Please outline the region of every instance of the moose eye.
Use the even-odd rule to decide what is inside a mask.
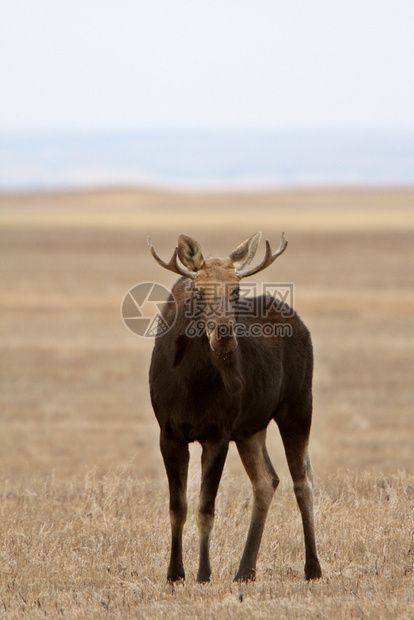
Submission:
[[[233,289],[230,295],[230,298],[232,302],[238,301],[239,297],[239,287]]]

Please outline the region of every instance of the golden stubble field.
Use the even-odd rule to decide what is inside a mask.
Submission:
[[[333,191],[227,194],[167,194],[125,190],[41,195],[2,195],[0,205],[1,340],[0,489],[0,617],[141,618],[414,618],[414,473],[413,362],[414,344],[414,192]],[[219,492],[212,546],[213,582],[202,587],[195,582],[198,549],[196,519],[200,448],[193,445],[189,484],[189,514],[184,537],[187,583],[173,588],[165,583],[169,546],[168,489],[158,445],[158,428],[150,406],[147,377],[152,343],[132,336],[121,323],[120,305],[125,292],[141,281],[156,281],[171,286],[175,276],[159,268],[149,254],[145,239],[149,234],[162,258],[169,258],[181,231],[198,238],[206,254],[225,255],[258,229],[277,247],[283,229],[290,246],[260,281],[295,282],[295,307],[312,332],[315,351],[314,411],[311,454],[316,475],[316,527],[324,579],[310,584],[303,579],[304,552],[300,519],[276,426],[268,428],[269,453],[282,481],[270,511],[259,557],[257,582],[240,586],[232,583],[247,531],[251,501],[250,485],[232,445]]]

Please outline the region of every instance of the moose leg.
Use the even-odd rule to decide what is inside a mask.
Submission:
[[[171,540],[171,553],[169,566],[167,576],[168,582],[174,582],[185,578],[182,555],[182,539],[183,529],[187,513],[187,506],[186,495],[189,455],[188,444],[175,441],[167,438],[161,433],[160,446],[168,478],[170,495],[170,516],[172,537]]]
[[[203,450],[201,459],[202,471],[202,477],[198,515],[198,523],[200,538],[200,558],[197,579],[198,583],[204,583],[210,581],[211,571],[209,553],[209,546],[210,536],[214,520],[215,502],[216,496],[228,450],[228,442],[205,442],[202,444]]]
[[[308,446],[309,434],[304,435],[290,434],[285,431],[281,430],[281,433],[290,472],[293,480],[296,498],[302,517],[306,555],[305,568],[305,576],[307,580],[320,578],[322,574],[317,554],[314,525],[313,506],[313,472],[309,456]]]
[[[279,483],[279,479],[272,465],[265,445],[266,435],[266,429],[257,433],[247,440],[237,442],[237,447],[242,461],[253,487],[253,503],[250,526],[245,546],[239,568],[234,580],[239,581],[255,580],[257,558],[266,519],[273,495]]]

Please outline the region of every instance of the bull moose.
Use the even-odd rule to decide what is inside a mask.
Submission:
[[[174,583],[185,578],[182,554],[182,535],[187,513],[186,489],[189,458],[188,442],[198,441],[202,447],[202,477],[198,513],[200,553],[197,581],[202,583],[210,581],[209,543],[214,519],[215,501],[230,441],[234,441],[253,488],[253,504],[249,531],[235,581],[255,580],[257,557],[268,510],[279,480],[270,460],[265,443],[267,426],[272,419],[276,421],[280,432],[303,524],[306,559],[304,569],[306,580],[322,577],[315,541],[313,510],[313,474],[308,449],[312,410],[313,351],[309,331],[294,310],[283,303],[272,304],[264,317],[260,310],[268,296],[239,299],[240,279],[255,275],[271,265],[287,246],[283,233],[278,250],[273,254],[267,240],[265,257],[257,267],[247,268],[255,256],[262,233],[256,233],[240,245],[226,258],[204,258],[199,243],[187,235],[181,234],[170,262],[166,263],[159,257],[148,239],[152,255],[162,267],[182,276],[173,286],[170,301],[175,300],[176,306],[167,303],[164,310],[167,323],[172,324],[169,330],[156,336],[150,368],[150,390],[152,406],[160,426],[160,447],[169,483],[172,541],[167,580]],[[191,321],[188,309],[196,301],[200,316],[205,318],[205,329],[195,334],[188,331]],[[261,334],[256,326],[283,323],[290,326],[290,335]],[[240,312],[244,302],[250,304],[252,317]],[[254,322],[256,328],[254,336],[248,331]],[[174,324],[171,312],[177,312]]]

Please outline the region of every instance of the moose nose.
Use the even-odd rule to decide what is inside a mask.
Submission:
[[[207,333],[209,341],[210,347],[217,356],[225,356],[231,353],[237,348],[238,344],[234,331],[233,323],[230,320],[225,322],[221,322],[215,323]]]

